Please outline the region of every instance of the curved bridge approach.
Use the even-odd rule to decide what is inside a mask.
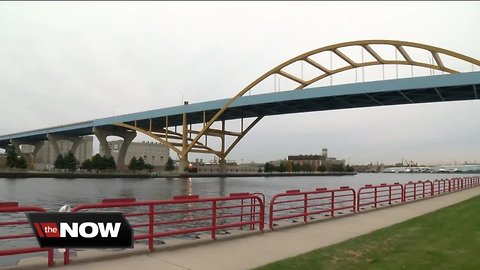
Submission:
[[[240,91],[232,98],[178,106],[99,119],[66,125],[0,136],[0,148],[18,147],[22,144],[35,145],[34,156],[45,140],[50,140],[54,146],[54,151],[58,140],[73,140],[72,153],[82,135],[96,135],[106,156],[111,155],[106,138],[111,135],[123,137],[124,141],[119,152],[117,165],[122,167],[128,146],[138,132],[145,134],[170,148],[179,156],[181,170],[187,165],[189,152],[213,154],[219,157],[221,170],[226,168],[225,158],[245,135],[265,116],[304,112],[404,104],[454,101],[479,99],[480,72],[462,73],[445,63],[442,58],[452,58],[480,68],[480,61],[462,54],[436,47],[412,42],[388,40],[365,40],[337,44],[321,48],[302,54],[283,63],[264,74]],[[437,70],[449,74],[421,77],[367,82],[321,87],[308,87],[321,80],[341,72],[376,65],[407,65]],[[273,76],[279,76],[297,85],[293,90],[263,94],[247,95],[253,88]],[[288,71],[291,66],[299,62],[311,66],[318,74],[307,80]],[[343,66],[330,68],[314,60],[314,56],[326,52],[342,60]],[[359,47],[369,56],[367,60],[356,61],[344,51],[345,48]],[[383,56],[374,48],[378,45],[392,47],[401,58],[390,59]],[[409,52],[411,48],[428,53],[433,61],[427,63],[418,60]],[[239,127],[234,130],[226,128],[225,121],[239,119]],[[214,146],[208,142],[217,141]]]

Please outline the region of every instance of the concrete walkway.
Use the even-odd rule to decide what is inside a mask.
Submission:
[[[165,250],[149,253],[144,250],[133,252],[111,252],[109,256],[100,256],[98,251],[88,255],[81,253],[70,266],[56,267],[67,270],[87,269],[118,270],[146,269],[179,270],[189,269],[198,270],[251,269],[272,262],[301,254],[316,249],[337,243],[386,227],[402,222],[407,220],[465,200],[480,195],[480,187],[470,189],[419,201],[343,217],[338,219],[295,226],[290,228],[271,232],[266,228],[266,233],[215,242],[210,240],[208,244],[197,245],[170,250]],[[22,264],[10,269],[33,269],[31,263]],[[44,257],[41,264],[47,264]],[[35,269],[39,269],[37,264]]]

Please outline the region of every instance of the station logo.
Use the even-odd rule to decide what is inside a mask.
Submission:
[[[30,222],[31,226],[37,237],[40,247],[67,248],[133,248],[133,231],[130,225],[121,212],[96,212],[94,213],[28,213],[26,214]]]

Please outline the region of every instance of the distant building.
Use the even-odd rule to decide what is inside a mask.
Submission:
[[[160,143],[154,142],[131,142],[128,148],[125,158],[125,164],[128,165],[133,157],[139,158],[141,157],[145,162],[154,166],[155,167],[163,167],[167,162],[170,155],[168,154],[170,153],[169,148]],[[124,140],[117,140],[108,142],[113,157],[117,161],[118,154],[121,146]]]
[[[334,165],[338,165],[343,166],[345,165],[345,160],[337,160],[336,158],[332,157],[328,157],[328,149],[323,147],[322,151],[322,155],[292,155],[288,156],[288,161],[292,162],[294,165],[297,164],[304,166],[305,165],[309,165],[314,169],[312,170],[316,170],[322,165],[323,165],[328,168]]]
[[[244,174],[253,173],[263,172],[264,164],[253,163],[245,164],[238,164],[234,161],[227,161],[226,168],[226,173],[233,174],[240,173]],[[197,173],[201,174],[202,173],[219,173],[219,163],[203,163],[203,161],[197,161],[191,164],[195,169]]]
[[[54,153],[53,147],[50,141],[46,140],[43,145],[40,149],[33,161],[33,169],[38,170],[49,170],[53,168],[54,163],[57,158]],[[93,148],[93,136],[84,136],[75,153],[74,154],[80,164],[86,160],[92,158]],[[73,142],[65,140],[59,140],[58,144],[60,152],[63,155],[68,153],[72,146]],[[34,150],[34,145],[21,145],[21,149],[22,153],[32,153]]]

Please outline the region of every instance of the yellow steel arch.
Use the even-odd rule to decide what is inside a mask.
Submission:
[[[393,40],[360,40],[335,44],[327,46],[304,53],[285,62],[272,69],[261,76],[248,85],[226,103],[203,127],[196,135],[194,139],[185,147],[181,151],[180,155],[185,157],[199,140],[210,128],[214,122],[219,120],[221,115],[233,104],[233,102],[249,91],[258,84],[272,75],[277,74],[297,83],[301,85],[296,89],[302,89],[322,79],[344,71],[356,68],[369,66],[391,64],[416,66],[438,70],[450,73],[458,73],[458,71],[448,67],[443,63],[440,53],[475,65],[480,66],[480,61],[471,57],[455,52],[441,48],[424,44],[405,41]],[[301,60],[305,61],[322,72],[322,74],[310,80],[304,80],[293,75],[283,70],[286,67],[296,62]],[[336,55],[345,61],[348,65],[335,69],[329,69],[309,57],[319,53],[329,51]],[[352,46],[360,46],[376,60],[373,61],[357,63],[338,49]],[[404,60],[390,59],[383,59],[370,45],[389,45],[395,47],[397,51],[401,54]],[[435,61],[432,63],[425,63],[416,61],[406,52],[405,47],[421,49],[429,52]],[[225,153],[221,156],[225,157]],[[258,123],[257,120],[254,124]]]

